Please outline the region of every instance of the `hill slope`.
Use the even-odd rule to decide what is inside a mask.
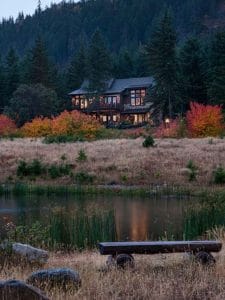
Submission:
[[[82,0],[78,3],[69,3],[63,2],[57,5],[55,4],[43,11],[37,9],[33,16],[27,16],[19,15],[17,19],[3,20],[0,26],[0,53],[4,56],[10,47],[14,47],[21,56],[32,46],[35,38],[40,34],[45,39],[51,56],[59,63],[66,63],[78,47],[80,39],[84,38],[88,40],[96,28],[100,28],[104,35],[112,51],[118,51],[121,47],[126,47],[132,50],[136,48],[140,43],[144,43],[150,36],[153,27],[165,6],[170,6],[173,12],[176,27],[180,38],[184,37],[191,34],[200,34],[224,25],[221,21],[224,16],[224,1],[217,0],[129,0]]]

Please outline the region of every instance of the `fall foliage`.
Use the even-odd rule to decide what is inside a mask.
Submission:
[[[48,118],[37,117],[30,122],[28,122],[21,128],[21,132],[23,136],[28,137],[45,137],[52,134],[52,120]]]
[[[170,120],[170,123],[166,124],[165,122],[162,122],[160,126],[156,129],[155,136],[157,138],[179,138],[184,137],[184,136],[186,133],[185,124],[183,119],[182,119],[176,118],[178,119]]]
[[[83,137],[89,139],[95,138],[101,128],[100,123],[95,119],[91,117],[81,113],[77,111],[73,111],[69,112],[65,111],[56,117],[51,119],[49,118],[44,118],[40,117],[36,118],[30,122],[26,123],[21,129],[23,136],[30,137],[43,137],[51,135],[56,136],[62,135],[77,136]]]
[[[199,104],[191,101],[190,106],[190,110],[188,111],[186,116],[188,133],[191,137],[195,138],[200,137],[217,136],[221,134],[224,128],[223,123],[222,107],[218,105],[215,106]]]
[[[6,136],[12,134],[16,132],[16,126],[14,121],[5,115],[1,114],[0,117],[0,136]]]

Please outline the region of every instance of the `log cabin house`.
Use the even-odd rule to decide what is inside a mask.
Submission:
[[[96,97],[95,93],[88,91],[88,80],[85,80],[80,88],[68,94],[72,97],[72,102],[73,108],[87,114],[92,115],[99,119],[101,123],[110,126],[116,125],[124,123],[134,125],[142,125],[150,120],[151,103],[147,102],[146,101],[147,90],[153,85],[153,77],[143,77],[139,78],[115,79],[108,80],[105,85],[105,89],[100,96]]]

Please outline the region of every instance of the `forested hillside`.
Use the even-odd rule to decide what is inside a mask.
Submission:
[[[12,46],[21,57],[26,51],[32,47],[37,36],[40,35],[47,44],[48,51],[56,63],[65,64],[71,58],[78,47],[81,38],[88,41],[98,27],[103,34],[110,49],[114,52],[124,48],[134,51],[141,43],[145,43],[150,37],[154,26],[165,7],[170,7],[174,17],[175,26],[180,40],[191,34],[198,34],[207,33],[213,30],[219,26],[223,26],[223,20],[224,8],[222,0],[130,0],[82,0],[78,3],[68,3],[64,1],[58,5],[53,5],[49,8],[43,11],[41,7],[38,7],[34,15],[24,17],[21,13],[16,20],[3,20],[0,26],[0,53],[4,56]]]
[[[187,110],[191,101],[207,104],[221,104],[225,110],[225,74],[224,70],[225,62],[225,1],[218,0],[89,0],[76,3],[63,2],[43,10],[39,4],[34,15],[25,17],[21,13],[16,20],[3,20],[0,26],[0,111],[16,120],[17,124],[21,125],[37,116],[54,116],[66,109],[71,109],[71,99],[66,95],[74,89],[79,88],[84,79],[89,79],[91,91],[96,93],[96,100],[100,96],[106,81],[112,78],[121,78],[151,76],[155,79],[155,85],[149,92],[146,101],[153,103],[156,112],[163,112],[163,115],[173,117],[184,114]]]

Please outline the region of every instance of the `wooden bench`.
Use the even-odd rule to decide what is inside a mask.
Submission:
[[[179,253],[186,252],[194,255],[197,261],[201,262],[203,264],[208,264],[215,263],[215,260],[211,253],[212,252],[219,252],[222,248],[222,243],[218,241],[163,241],[153,242],[147,241],[145,242],[111,242],[99,243],[99,250],[101,255],[110,255],[108,262],[115,261],[118,266],[123,267],[127,264],[133,267],[134,263],[134,259],[132,254],[158,254]]]

